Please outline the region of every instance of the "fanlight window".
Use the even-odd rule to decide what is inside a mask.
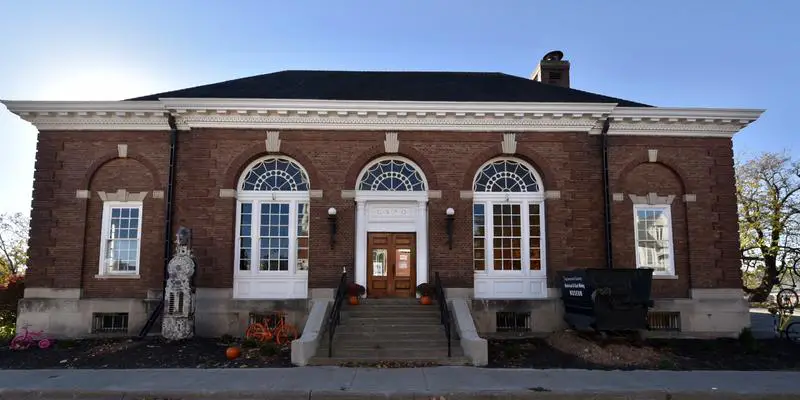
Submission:
[[[498,160],[487,165],[481,170],[475,180],[474,189],[475,192],[538,192],[540,189],[536,177],[531,169],[519,162],[512,160]]]
[[[248,191],[309,191],[309,180],[306,174],[300,166],[289,160],[281,158],[268,158],[254,165],[247,173],[241,187],[241,190]]]
[[[396,160],[390,159],[378,162],[371,166],[363,175],[358,185],[358,190],[373,191],[422,191],[426,190],[425,182],[421,174],[415,166],[402,160]]]

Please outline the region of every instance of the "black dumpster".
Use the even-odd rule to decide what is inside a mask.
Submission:
[[[572,329],[581,330],[612,331],[634,331],[648,328],[647,319],[648,309],[654,306],[651,299],[652,269],[611,269],[589,268],[560,272],[561,296],[565,310],[565,320]]]

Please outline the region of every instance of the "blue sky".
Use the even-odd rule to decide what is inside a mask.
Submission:
[[[787,0],[770,2],[733,0],[651,1],[626,0],[602,1],[535,0],[507,1],[434,0],[378,1],[266,1],[167,1],[0,0],[0,98],[18,100],[114,100],[286,69],[415,70],[494,71],[528,77],[544,53],[559,48],[570,62],[572,87],[660,106],[763,108],[768,112],[734,139],[736,155],[752,155],[762,151],[788,151],[797,156],[800,146],[792,120],[800,111],[800,26],[794,16],[800,15],[800,1]],[[0,106],[0,162],[1,212],[29,212],[37,130]]]

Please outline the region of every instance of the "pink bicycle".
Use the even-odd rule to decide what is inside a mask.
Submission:
[[[51,341],[45,336],[44,331],[37,331],[31,332],[27,329],[30,325],[26,324],[22,327],[23,333],[16,336],[11,342],[9,346],[12,350],[24,350],[29,348],[34,342],[38,342],[38,347],[41,349],[45,349],[50,347]]]

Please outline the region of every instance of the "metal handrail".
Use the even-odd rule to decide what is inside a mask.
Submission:
[[[443,286],[438,272],[435,273],[434,289],[436,300],[439,306],[440,311],[441,323],[444,325],[448,348],[448,357],[451,357],[451,318],[448,306],[447,305],[446,298]]]
[[[327,319],[328,333],[328,337],[329,357],[332,357],[333,340],[336,328],[340,322],[340,313],[342,305],[347,293],[347,281],[346,272],[343,272],[338,286],[335,293],[333,305],[330,311]]]

